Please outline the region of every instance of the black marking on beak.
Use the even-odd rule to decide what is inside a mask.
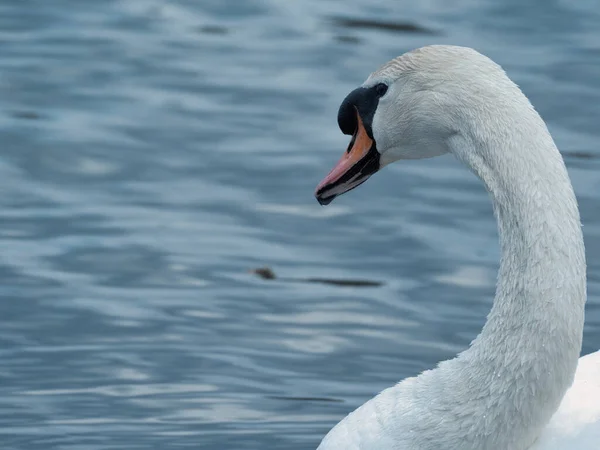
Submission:
[[[340,106],[338,113],[338,124],[341,131],[345,134],[350,135],[354,134],[357,127],[356,114],[357,110],[369,137],[373,140],[372,123],[380,98],[387,91],[387,85],[381,83],[369,88],[360,87],[354,90],[345,98]],[[386,89],[381,89],[385,85]]]
[[[374,140],[373,144],[366,155],[362,158],[337,180],[324,186],[317,191],[315,195],[318,202],[322,205],[328,205],[338,196],[355,188],[366,181],[371,175],[379,170],[380,166],[380,154],[377,150]],[[348,185],[348,189],[344,189],[344,185]]]

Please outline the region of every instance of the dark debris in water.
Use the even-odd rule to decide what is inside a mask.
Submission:
[[[316,283],[349,287],[374,287],[383,285],[383,283],[378,281],[368,280],[337,279],[319,278],[278,278],[270,267],[259,267],[261,268],[251,269],[249,272],[254,274],[265,280],[270,280],[277,279],[281,281],[297,282]]]
[[[336,37],[336,38],[338,42],[353,44],[359,43],[360,41],[360,39],[354,36],[344,35],[340,35]]]
[[[593,152],[581,151],[572,151],[570,152],[565,152],[566,156],[579,159],[595,159],[599,156],[592,153]]]
[[[250,272],[255,274],[264,279],[276,279],[275,274],[271,268],[267,267],[260,267],[262,268],[251,269]]]
[[[343,403],[344,401],[340,399],[331,398],[323,397],[304,397],[282,396],[268,396],[268,398],[277,400],[296,401],[319,402]]]
[[[373,29],[393,32],[408,33],[434,35],[440,34],[436,31],[411,22],[395,22],[370,19],[363,19],[344,17],[334,17],[333,20],[338,26],[351,29]]]
[[[21,119],[36,120],[41,118],[40,114],[39,114],[34,111],[28,111],[22,110],[24,111],[13,111],[12,113],[13,117]]]
[[[340,279],[310,278],[305,279],[300,279],[296,281],[303,281],[307,282],[327,284],[340,286],[355,287],[368,287],[381,286],[383,283],[377,281],[365,280],[348,280]]]
[[[206,25],[199,28],[199,31],[203,33],[209,34],[213,34],[222,35],[229,33],[228,32],[227,28],[217,25]]]

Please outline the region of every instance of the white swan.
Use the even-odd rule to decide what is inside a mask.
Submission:
[[[417,159],[452,153],[482,179],[492,199],[498,223],[502,254],[495,300],[483,330],[467,350],[435,368],[388,388],[347,416],[327,434],[318,450],[600,450],[600,352],[580,358],[586,296],[586,263],[577,202],[562,159],[544,123],[522,92],[493,61],[471,49],[451,46],[429,46],[409,52],[385,64],[344,100],[337,117],[341,130],[354,136],[345,155],[316,189],[318,202],[326,205],[338,195],[356,187],[383,166],[400,159]]]

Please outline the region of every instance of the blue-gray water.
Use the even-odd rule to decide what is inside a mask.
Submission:
[[[336,112],[341,99],[381,63],[414,47],[437,42],[473,46],[502,64],[543,115],[566,159],[581,204],[589,267],[589,298],[583,353],[600,347],[600,13],[596,1],[399,1],[157,0],[7,0],[0,4],[0,443],[1,449],[310,449],[344,415],[382,389],[464,349],[479,330],[490,307],[499,257],[496,230],[488,198],[479,182],[451,157],[392,165],[360,188],[322,209],[313,198],[313,189],[343,152],[349,139],[337,129]],[[381,287],[354,287],[260,279],[247,269],[270,265],[280,277],[365,279],[383,282]],[[412,23],[424,28],[419,33],[343,22],[349,18]]]

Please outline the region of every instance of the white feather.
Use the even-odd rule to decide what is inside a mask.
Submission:
[[[384,82],[390,85],[388,92],[380,101],[373,120],[373,133],[384,165],[400,159],[421,158],[451,152],[481,178],[490,194],[498,222],[502,254],[495,301],[483,330],[466,351],[439,366],[389,388],[348,415],[323,440],[318,450],[595,450],[600,449],[600,352],[580,358],[586,296],[586,262],[577,203],[564,163],[542,119],[516,85],[512,83],[498,65],[472,49],[449,46],[432,46],[413,51],[388,63],[368,78],[364,86]]]

